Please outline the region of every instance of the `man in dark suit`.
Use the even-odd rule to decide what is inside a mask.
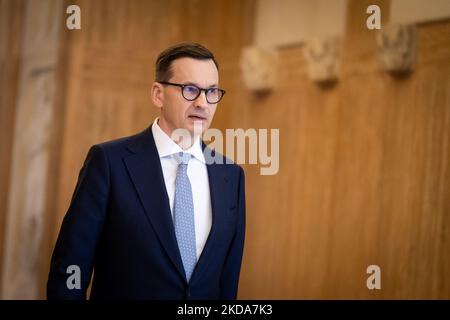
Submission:
[[[68,210],[63,221],[53,254],[47,286],[48,299],[84,299],[93,273],[90,299],[236,299],[245,236],[245,207],[244,174],[242,168],[205,147],[196,128],[201,128],[200,133],[209,127],[218,103],[225,92],[219,88],[218,64],[212,53],[205,47],[192,43],[181,43],[167,49],[160,54],[156,62],[156,78],[152,88],[152,101],[160,110],[160,115],[151,126],[136,135],[95,145],[89,151],[83,166]],[[212,154],[216,162],[207,161],[205,154]],[[173,134],[180,129],[187,132],[188,136]]]

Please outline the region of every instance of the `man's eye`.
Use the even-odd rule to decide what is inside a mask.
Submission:
[[[186,86],[185,89],[186,92],[190,94],[195,94],[199,91],[198,90],[196,87],[192,86]]]

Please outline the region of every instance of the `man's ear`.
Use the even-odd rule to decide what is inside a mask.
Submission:
[[[162,84],[158,83],[159,82],[154,82],[151,88],[151,97],[154,105],[159,108],[162,108],[163,106],[164,95],[163,88]]]

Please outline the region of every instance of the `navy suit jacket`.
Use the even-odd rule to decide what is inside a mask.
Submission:
[[[212,208],[212,225],[208,239],[188,284],[177,243],[160,161],[150,127],[137,135],[95,145],[90,149],[80,173],[70,206],[64,218],[52,257],[47,287],[47,299],[84,299],[93,273],[90,299],[236,299],[243,250],[245,230],[245,206],[244,173],[241,167],[235,164],[225,164],[225,158],[221,156],[224,164],[207,164]],[[81,288],[69,289],[66,282],[73,272],[67,269],[71,265],[79,266],[81,273]]]

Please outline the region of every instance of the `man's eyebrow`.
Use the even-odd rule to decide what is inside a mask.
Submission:
[[[203,88],[197,84],[193,82],[183,82],[183,84],[188,85],[192,85],[196,86],[200,88]],[[218,86],[218,84],[214,84],[207,87],[208,88],[217,88]]]

